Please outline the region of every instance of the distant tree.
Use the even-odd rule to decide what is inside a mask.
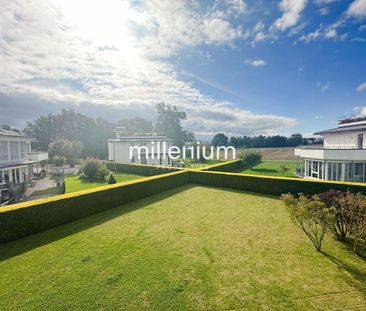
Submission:
[[[155,131],[160,135],[164,135],[169,138],[173,139],[175,146],[182,147],[187,140],[187,138],[191,139],[183,129],[181,125],[181,121],[186,120],[186,113],[178,110],[178,108],[174,105],[168,105],[163,103],[159,103],[156,107],[158,115],[157,121],[155,125]]]
[[[228,137],[223,133],[217,133],[213,138],[211,142],[212,145],[216,147],[219,146],[227,146],[228,144]]]
[[[117,183],[116,179],[114,178],[113,174],[110,174],[110,175],[109,179],[108,184],[113,184]]]
[[[19,133],[21,132],[19,130],[8,125],[3,124],[3,125],[0,126],[1,129],[6,130],[13,131]]]
[[[244,152],[242,152],[239,156],[239,158],[242,160],[243,164],[244,167],[249,168],[254,166],[258,164],[262,161],[262,154],[254,150],[248,150]]]
[[[152,122],[140,117],[134,117],[136,118],[127,119],[123,119],[117,122],[117,126],[123,126],[128,132],[147,133],[151,133],[153,130],[153,126]]]
[[[28,135],[36,139],[34,146],[37,149],[46,151],[51,141],[59,137],[63,137],[70,140],[79,141],[84,145],[83,154],[84,157],[90,155],[101,158],[105,158],[107,156],[108,144],[108,139],[114,136],[113,130],[115,125],[100,118],[94,119],[73,111],[74,110],[62,110],[59,114],[42,116],[32,122],[28,122],[24,132]]]
[[[73,141],[68,139],[62,138],[55,138],[50,144],[48,150],[49,156],[52,162],[55,162],[55,158],[56,156],[58,160],[60,157],[64,157],[67,164],[71,166],[74,166],[76,162],[80,157],[82,152],[83,146],[81,142],[77,141]]]

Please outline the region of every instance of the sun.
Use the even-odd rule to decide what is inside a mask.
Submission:
[[[62,15],[75,32],[80,37],[97,48],[104,49],[115,50],[118,52],[118,56],[124,59],[130,63],[137,64],[139,59],[139,54],[136,48],[136,39],[131,33],[128,23],[132,20],[136,21],[138,17],[137,13],[131,9],[128,2],[119,0],[88,0],[54,0],[55,4],[60,8]]]

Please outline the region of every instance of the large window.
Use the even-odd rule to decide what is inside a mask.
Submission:
[[[0,141],[0,162],[7,162],[8,160],[8,142],[6,141]]]
[[[18,161],[20,160],[19,147],[19,142],[10,142],[10,146],[11,160],[14,161]]]

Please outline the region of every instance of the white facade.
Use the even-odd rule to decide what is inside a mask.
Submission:
[[[108,157],[110,161],[122,163],[135,164],[164,165],[165,166],[172,164],[171,160],[168,155],[168,150],[172,145],[172,140],[162,136],[147,135],[145,136],[122,136],[117,128],[116,134],[116,138],[108,140]],[[132,147],[139,147],[141,151],[139,155],[138,149]]]
[[[366,120],[363,121],[351,122],[339,125],[338,128],[316,133],[324,137],[324,146],[319,148],[305,147],[295,149],[295,155],[299,156],[304,159],[303,171],[302,173],[303,177],[316,179],[342,181],[366,182]]]
[[[24,183],[28,184],[30,182],[33,172],[33,163],[48,159],[48,155],[47,152],[39,152],[31,153],[31,138],[22,135],[14,131],[0,129],[0,193],[7,183],[18,184]]]

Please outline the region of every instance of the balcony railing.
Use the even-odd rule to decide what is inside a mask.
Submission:
[[[366,161],[366,149],[342,148],[326,148],[317,146],[317,148],[313,148],[301,147],[295,149],[295,155],[299,156],[303,158],[316,159],[325,160],[338,161],[336,160],[345,161]]]

